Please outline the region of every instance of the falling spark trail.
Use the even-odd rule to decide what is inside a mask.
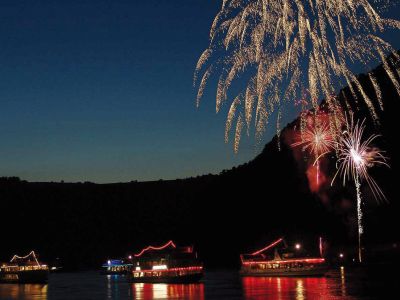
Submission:
[[[357,195],[357,212],[358,232],[358,252],[359,262],[362,263],[362,236],[364,231],[362,221],[363,214],[362,211],[362,201],[361,190],[361,186],[359,178],[359,177],[358,173],[355,178],[356,191]]]
[[[373,178],[369,175],[368,170],[373,167],[378,165],[389,166],[383,152],[377,148],[372,146],[372,143],[379,135],[372,135],[364,140],[365,120],[360,123],[354,123],[353,116],[350,121],[346,120],[346,130],[340,135],[337,152],[338,152],[338,169],[332,181],[332,185],[339,173],[343,178],[343,186],[348,181],[352,179],[355,183],[357,196],[357,212],[358,234],[358,246],[359,262],[362,263],[362,236],[364,232],[362,221],[363,217],[362,206],[361,184],[364,179],[369,186],[376,200],[386,200],[385,196],[380,188]]]

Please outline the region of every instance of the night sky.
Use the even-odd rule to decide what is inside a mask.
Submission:
[[[38,1],[0,0],[0,176],[17,176],[30,181],[75,181],[112,182],[138,180],[174,179],[219,172],[250,160],[257,152],[253,137],[245,138],[238,155],[234,155],[231,144],[224,144],[224,127],[227,108],[215,115],[215,86],[210,85],[199,109],[195,107],[196,90],[192,86],[193,71],[198,58],[208,44],[209,27],[220,6],[220,1],[210,0],[92,0]],[[396,48],[400,47],[399,35],[392,35],[390,40]],[[265,136],[266,143],[276,131],[270,127]],[[294,114],[289,112],[283,122],[290,121]]]

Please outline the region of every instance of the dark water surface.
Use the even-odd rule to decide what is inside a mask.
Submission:
[[[276,299],[280,300],[287,299],[301,300],[306,299],[399,299],[395,292],[400,284],[399,276],[380,273],[370,272],[363,270],[347,271],[344,267],[331,272],[328,277],[318,278],[239,278],[237,271],[222,271],[208,272],[201,283],[181,285],[177,284],[128,284],[123,276],[111,276],[101,275],[95,272],[51,274],[48,285],[22,284],[0,284],[0,299],[5,300],[12,299],[41,300],[48,299],[52,300],[69,299],[141,299],[145,300],[160,299],[192,299],[196,300],[209,299],[244,299],[249,300]]]

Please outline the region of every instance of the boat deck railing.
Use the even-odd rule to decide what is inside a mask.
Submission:
[[[0,267],[0,271],[3,272],[8,272],[23,271],[27,271],[44,270],[48,270],[48,266],[46,265],[37,265],[27,266],[9,265],[4,265]]]

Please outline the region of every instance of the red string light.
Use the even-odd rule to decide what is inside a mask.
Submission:
[[[320,237],[319,240],[319,244],[320,256],[323,257],[323,248],[322,237]]]
[[[143,255],[146,252],[150,250],[158,250],[156,251],[162,250],[170,246],[173,246],[171,247],[176,248],[176,246],[172,240],[169,241],[169,242],[164,245],[159,247],[149,246],[148,247],[143,249],[140,253],[134,255],[135,257],[139,257]]]
[[[307,258],[305,259],[301,259],[283,260],[279,260],[261,261],[251,261],[243,262],[244,265],[258,264],[261,263],[278,263],[276,264],[283,263],[296,263],[294,262],[301,263],[316,263],[318,264],[326,262],[324,258]]]
[[[192,266],[190,267],[181,267],[173,268],[162,270],[134,270],[133,273],[156,272],[167,272],[184,271],[202,271],[203,269],[203,267],[201,266]]]
[[[283,238],[281,238],[271,244],[262,249],[255,252],[249,255],[255,256],[260,254],[261,253],[262,253],[278,244],[283,241]]]

